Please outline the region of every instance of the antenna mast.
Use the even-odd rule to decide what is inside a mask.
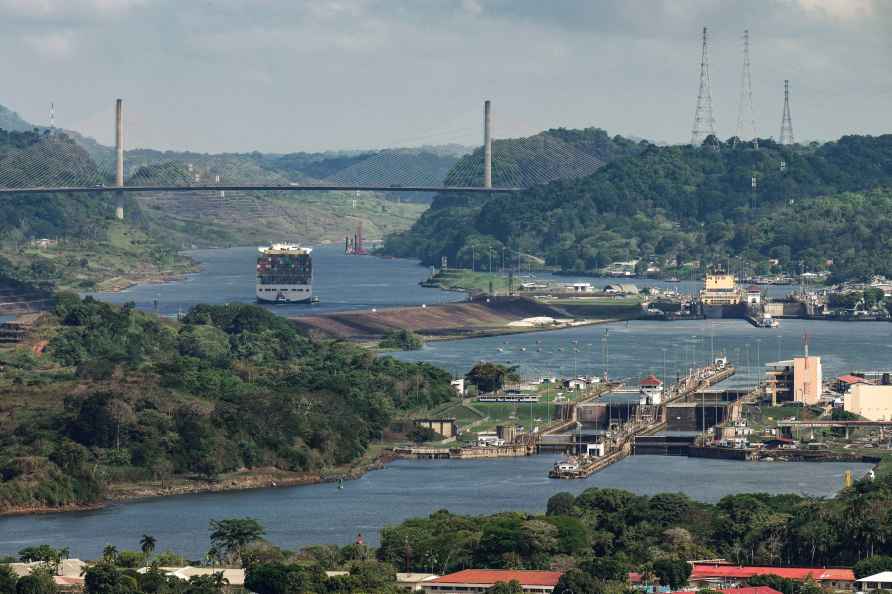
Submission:
[[[712,102],[708,60],[708,29],[704,27],[702,33],[702,46],[699,90],[694,120],[691,143],[695,147],[699,147],[710,135],[715,136],[715,121],[712,109]]]
[[[789,80],[784,80],[784,104],[782,120],[779,141],[780,145],[791,145],[795,143],[794,138],[789,101]]]
[[[745,134],[752,140],[754,148],[758,149],[758,143],[752,97],[751,67],[749,49],[749,31],[745,29],[743,37],[743,65],[737,124],[736,137],[740,140],[744,140]]]

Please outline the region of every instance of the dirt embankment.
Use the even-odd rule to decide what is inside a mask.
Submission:
[[[105,500],[87,504],[72,504],[54,507],[42,506],[29,506],[13,507],[0,510],[0,517],[6,516],[91,511],[101,509],[114,502],[180,495],[266,488],[279,488],[355,479],[359,478],[368,471],[381,469],[395,457],[391,451],[386,450],[374,459],[358,463],[354,466],[334,469],[323,473],[316,472],[310,473],[293,472],[274,468],[258,468],[228,474],[216,480],[177,478],[167,482],[114,484],[107,486]]]
[[[292,322],[301,329],[320,332],[331,337],[355,340],[377,340],[392,330],[406,329],[428,338],[452,338],[510,332],[516,332],[520,329],[510,327],[509,323],[529,318],[546,317],[558,319],[573,318],[563,310],[522,297],[486,297],[467,302],[387,309],[343,312],[323,315],[292,318]]]

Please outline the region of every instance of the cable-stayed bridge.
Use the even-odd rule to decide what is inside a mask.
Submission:
[[[44,130],[31,142],[0,154],[0,194],[179,192],[215,192],[222,196],[227,192],[250,192],[345,191],[436,193],[511,193],[555,180],[589,175],[604,164],[601,160],[554,135],[543,133],[521,139],[493,139],[489,100],[485,104],[483,144],[454,161],[446,160],[433,166],[419,166],[419,149],[391,149],[367,152],[351,160],[342,168],[317,176],[303,176],[297,181],[262,163],[238,163],[238,173],[218,165],[229,156],[137,150],[124,152],[123,103],[118,99],[115,116],[116,142],[114,149],[87,142],[55,130]],[[203,163],[202,159],[216,159],[214,164]]]

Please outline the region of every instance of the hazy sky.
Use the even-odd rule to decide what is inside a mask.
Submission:
[[[797,139],[832,139],[846,133],[892,133],[892,0],[621,0],[339,0],[308,2],[289,0],[0,0],[0,101],[34,123],[47,123],[50,101],[56,104],[57,124],[112,143],[114,98],[126,99],[127,145],[214,151],[292,151],[454,142],[480,144],[483,98],[493,100],[495,137],[524,135],[549,127],[601,127],[611,132],[674,142],[689,141],[698,85],[701,26],[710,27],[713,101],[719,136],[728,137],[736,132],[743,28],[751,29],[754,104],[760,136],[779,135],[784,77],[790,79],[793,124]]]

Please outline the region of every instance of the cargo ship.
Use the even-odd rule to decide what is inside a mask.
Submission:
[[[746,307],[742,292],[736,283],[736,278],[732,275],[715,272],[706,274],[704,281],[704,288],[700,291],[699,298],[701,312],[705,318],[742,318],[746,312]]]
[[[259,255],[256,268],[256,297],[259,302],[276,303],[305,303],[316,302],[312,290],[313,271],[311,254],[312,249],[293,244],[274,244],[267,247],[258,247]]]

